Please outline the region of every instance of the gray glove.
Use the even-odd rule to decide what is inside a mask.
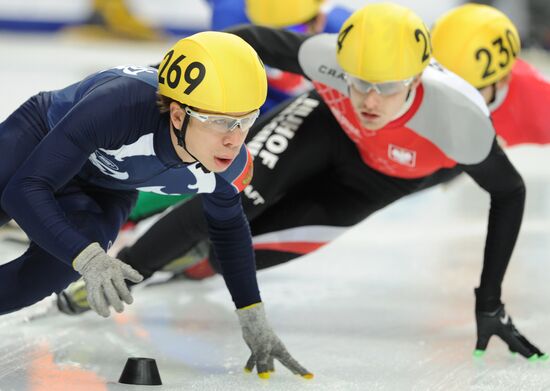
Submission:
[[[92,243],[87,247],[77,256],[73,262],[73,268],[81,274],[86,284],[88,302],[91,308],[100,315],[107,318],[110,314],[109,304],[118,312],[122,312],[124,308],[123,301],[130,304],[134,301],[125,282],[125,278],[135,283],[143,281],[143,276],[129,265],[117,259],[110,257],[101,247],[98,243]]]
[[[307,379],[313,378],[313,374],[300,365],[288,352],[283,344],[268,324],[265,313],[263,303],[259,303],[245,307],[236,311],[240,322],[244,339],[251,351],[251,355],[246,364],[245,370],[250,373],[256,365],[259,377],[266,379],[270,377],[269,373],[274,371],[274,359],[278,360],[291,371]]]

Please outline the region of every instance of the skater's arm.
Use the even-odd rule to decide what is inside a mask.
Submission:
[[[123,116],[117,108],[114,98],[110,98],[111,91],[104,87],[92,92],[59,122],[39,144],[21,167],[17,170],[4,190],[1,201],[2,207],[23,229],[33,242],[59,259],[70,265],[74,258],[85,248],[93,242],[82,234],[70,222],[56,198],[56,193],[66,186],[77,175],[92,153],[99,147],[109,147],[119,142],[120,132],[111,132],[112,129],[124,129]]]
[[[261,301],[256,276],[255,260],[253,251],[251,235],[247,220],[242,209],[240,195],[214,194],[210,195],[203,195],[203,202],[210,238],[221,267],[224,279],[237,308],[241,308]]]
[[[502,281],[520,229],[524,209],[525,197],[525,187],[521,177],[495,140],[488,157],[479,164],[462,166],[465,171],[484,189],[491,195],[491,202],[485,248],[483,269],[480,286],[478,292],[478,307],[486,305],[492,307],[500,303],[500,294]]]
[[[240,25],[225,31],[238,35],[250,44],[257,52],[263,62],[267,65],[281,70],[303,75],[307,77],[299,63],[298,54],[301,45],[310,36],[279,29],[275,29],[261,26],[247,25]]]
[[[211,194],[203,194],[202,199],[210,237],[216,256],[219,261],[224,279],[237,308],[241,308],[261,301],[256,278],[256,269],[250,229],[242,207],[240,193],[252,179],[253,167],[252,156],[244,145],[232,164],[225,172],[216,175],[217,179],[217,186],[215,192]]]
[[[45,139],[35,150],[26,162],[15,174],[7,185],[2,195],[2,207],[22,228],[32,241],[42,248],[63,261],[70,264],[79,252],[89,245],[91,241],[78,232],[68,221],[55,196],[55,192],[72,179],[87,160],[87,156],[66,138],[53,136]]]

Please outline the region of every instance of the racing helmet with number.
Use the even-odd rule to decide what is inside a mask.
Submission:
[[[475,87],[479,89],[496,83],[510,72],[520,51],[521,45],[520,38],[516,28],[509,18],[502,12],[490,6],[475,4],[467,4],[451,10],[437,20],[432,31],[432,40],[434,55],[437,61],[466,80]]]
[[[405,80],[421,73],[429,63],[431,55],[431,48],[429,32],[421,18],[408,8],[387,2],[368,5],[354,12],[344,23],[340,30],[338,38],[337,57],[338,62],[345,72],[357,78],[374,83]]]
[[[257,109],[264,103],[267,93],[267,76],[263,65],[254,49],[240,37],[229,33],[208,31],[198,33],[180,40],[167,52],[159,66],[158,81],[158,89],[160,94],[183,104],[197,109],[221,113],[249,112]]]

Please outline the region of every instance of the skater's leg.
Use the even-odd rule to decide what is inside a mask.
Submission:
[[[0,314],[8,313],[32,304],[55,292],[58,292],[65,288],[69,283],[77,279],[79,275],[76,271],[66,264],[62,262],[32,243],[28,250],[20,257],[12,261],[0,266]]]
[[[47,127],[38,114],[37,97],[33,97],[28,100],[7,118],[4,122],[0,123],[0,155],[2,159],[0,166],[0,196],[8,182],[19,167],[28,157],[47,131]],[[0,208],[0,227],[12,219]]]

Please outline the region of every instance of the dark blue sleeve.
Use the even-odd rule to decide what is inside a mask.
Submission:
[[[55,193],[76,176],[92,152],[99,147],[108,147],[117,142],[113,137],[120,137],[121,130],[129,125],[124,121],[128,116],[120,115],[120,96],[106,86],[92,92],[76,105],[48,134],[37,146],[29,157],[15,173],[4,190],[1,201],[2,207],[23,229],[33,242],[59,259],[70,265],[74,258],[92,242],[77,230],[68,220],[55,198]]]
[[[256,269],[250,229],[242,208],[240,195],[234,190],[230,189],[228,184],[227,191],[202,195],[203,205],[208,226],[210,239],[213,244],[216,256],[220,263],[224,279],[237,308],[241,308],[261,301],[256,275]]]
[[[209,0],[212,10],[212,14],[211,29],[213,30],[220,31],[232,26],[245,23],[250,23],[245,11],[245,7],[244,0]]]
[[[349,17],[352,13],[352,11],[346,8],[339,6],[334,6],[326,16],[327,19],[324,31],[326,33],[338,33],[340,29],[343,24]]]

